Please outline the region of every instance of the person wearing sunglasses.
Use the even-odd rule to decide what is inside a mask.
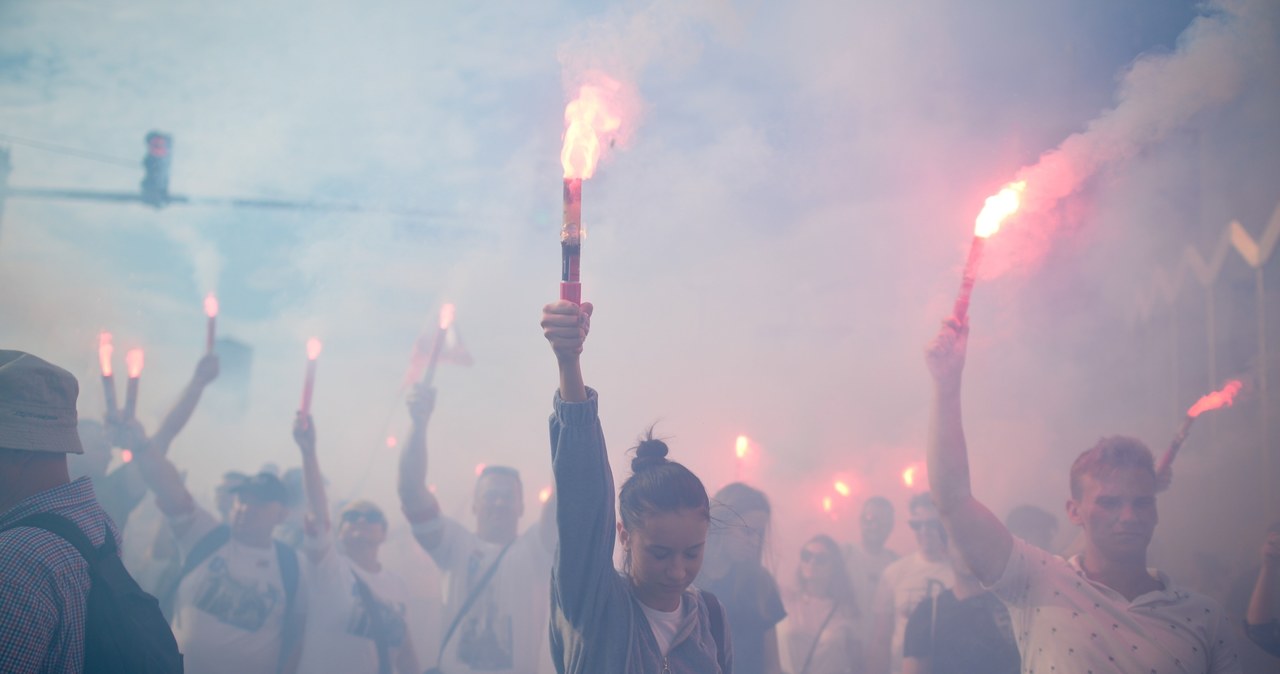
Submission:
[[[948,538],[931,496],[928,492],[914,495],[909,504],[909,524],[917,543],[917,551],[890,564],[883,573],[873,603],[869,641],[867,645],[867,671],[872,674],[901,673],[906,622],[920,602],[935,597],[954,584],[953,572],[947,558]]]
[[[387,537],[388,522],[382,510],[372,501],[358,500],[348,503],[340,512],[334,533],[324,482],[316,449],[316,430],[311,417],[299,414],[292,433],[302,455],[303,482],[307,503],[304,550],[309,563],[307,571],[310,582],[309,612],[298,671],[319,674],[421,674],[407,625],[405,602],[410,590],[402,577],[383,567],[378,554]]]
[[[845,560],[838,544],[828,535],[816,535],[800,548],[794,587],[786,594],[788,617],[779,627],[789,672],[793,674],[854,674],[861,671],[862,652],[859,622],[859,604],[854,586],[847,572]]]
[[[1108,436],[1078,456],[1070,469],[1066,513],[1072,524],[1083,529],[1084,552],[1067,560],[1016,538],[972,492],[960,400],[969,329],[967,321],[948,318],[925,353],[935,389],[927,452],[929,482],[941,515],[963,559],[976,578],[1008,606],[1026,672],[1155,672],[1218,673],[1242,671],[1230,617],[1214,599],[1178,586],[1164,573],[1147,567],[1147,551],[1158,520],[1156,501],[1158,483],[1151,450],[1137,438]]]
[[[863,503],[859,518],[859,540],[845,546],[842,550],[849,576],[859,603],[861,638],[864,643],[869,639],[870,620],[873,610],[873,602],[884,570],[901,557],[886,545],[895,525],[895,511],[891,501],[882,496],[871,496]]]

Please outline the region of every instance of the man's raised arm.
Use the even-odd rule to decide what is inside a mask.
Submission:
[[[963,430],[960,398],[962,374],[967,348],[968,325],[952,318],[945,321],[938,335],[927,349],[926,358],[935,386],[929,430],[927,453],[928,473],[931,491],[943,521],[965,561],[980,581],[990,586],[1002,576],[1012,550],[1012,536],[996,516],[972,496],[966,443]]]
[[[219,375],[219,360],[216,355],[210,354],[201,358],[191,380],[173,407],[164,419],[151,440],[151,450],[165,456],[173,440],[191,418],[204,390]]]
[[[420,384],[409,399],[408,404],[412,425],[409,437],[402,447],[399,462],[398,489],[402,510],[411,524],[422,524],[440,517],[440,508],[437,500],[427,487],[427,425],[435,404],[435,388]],[[439,540],[423,540],[419,537],[419,543],[426,549],[434,548]]]
[[[307,523],[308,532],[314,531],[322,538],[329,533],[331,526],[327,497],[323,476],[318,462],[315,424],[311,417],[298,411],[293,428],[293,437],[301,452],[304,489],[308,504]],[[309,547],[307,553],[312,562],[319,563],[329,551],[328,547],[321,549],[313,549]]]
[[[135,420],[129,427],[134,438],[130,445],[136,447],[134,461],[148,487],[156,496],[156,504],[163,514],[169,517],[185,515],[195,511],[195,502],[181,475],[171,461],[161,452],[154,450],[151,442],[146,441],[141,427]]]

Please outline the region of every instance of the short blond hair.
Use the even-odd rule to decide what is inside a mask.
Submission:
[[[1087,475],[1096,479],[1106,475],[1120,468],[1137,468],[1148,472],[1155,478],[1154,458],[1150,449],[1141,441],[1134,437],[1117,435],[1101,438],[1095,445],[1078,456],[1070,469],[1070,490],[1073,499],[1081,499],[1083,492],[1083,478]]]

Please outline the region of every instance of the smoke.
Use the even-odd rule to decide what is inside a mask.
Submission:
[[[194,224],[178,222],[163,225],[162,231],[186,252],[193,269],[193,281],[201,296],[210,292],[217,292],[223,263],[223,259],[215,243],[207,239]]]

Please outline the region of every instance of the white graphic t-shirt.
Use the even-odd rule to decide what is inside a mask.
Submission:
[[[519,674],[536,674],[540,662],[549,659],[548,622],[552,555],[543,544],[538,526],[534,525],[513,542],[493,577],[459,624],[445,651],[441,668],[447,672],[509,672]],[[414,530],[419,540],[443,532],[440,544],[426,550],[446,575],[442,630],[447,630],[467,598],[500,554],[503,546],[483,541],[452,519],[442,516],[427,523],[415,525]],[[424,667],[435,662],[436,653],[419,655]]]
[[[910,616],[920,602],[930,597],[936,597],[954,584],[954,574],[948,562],[929,562],[917,552],[900,559],[886,567],[881,577],[875,604],[877,613],[891,606],[894,616],[894,629],[891,646],[893,672],[900,672],[902,667],[905,627]]]
[[[401,577],[385,569],[376,573],[363,570],[334,549],[331,533],[306,539],[308,561],[313,554],[323,554],[318,563],[310,563],[308,577],[312,585],[307,624],[301,659],[298,671],[310,674],[374,674],[379,670],[373,619],[357,588],[356,577],[360,578],[369,589],[385,634],[393,671],[399,650],[409,639],[406,628],[406,602],[409,595],[407,586]]]
[[[240,674],[275,674],[278,665],[284,624],[286,596],[275,547],[255,548],[230,540],[184,578],[177,591],[172,626],[188,674],[236,672]],[[198,507],[193,513],[171,519],[184,558],[201,539],[220,524],[209,512]],[[300,576],[295,602],[299,613],[304,610],[305,584]]]

